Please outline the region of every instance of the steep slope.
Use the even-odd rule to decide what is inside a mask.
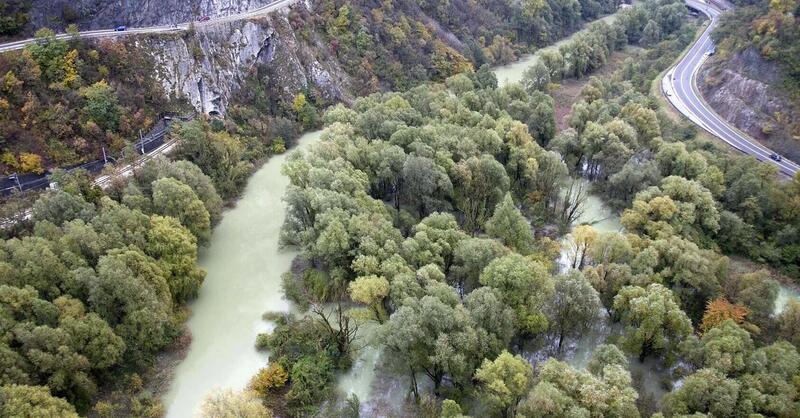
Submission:
[[[785,89],[785,73],[777,63],[766,60],[753,47],[729,55],[711,60],[701,72],[698,81],[702,94],[709,104],[724,118],[746,133],[762,142],[770,148],[795,161],[800,157],[800,106]]]
[[[712,35],[717,45],[717,53],[710,58],[698,78],[699,87],[708,103],[721,115],[737,127],[762,142],[770,148],[794,160],[800,158],[800,3],[795,1],[758,1],[737,1],[736,8],[722,16],[720,23]]]
[[[83,29],[91,29],[108,28],[117,25],[142,26],[151,26],[191,21],[203,16],[225,16],[251,10],[269,4],[274,0],[128,0],[117,1],[96,0],[30,0],[29,19],[32,27],[47,27],[62,28],[66,25],[74,23]]]
[[[262,70],[261,78],[273,96],[288,102],[300,91],[314,90],[318,99],[329,102],[350,100],[350,78],[334,57],[325,53],[325,44],[316,37],[300,38],[290,25],[288,11],[283,11],[257,20],[228,22],[200,27],[194,32],[179,36],[152,37],[136,42],[137,46],[144,49],[152,57],[156,67],[156,77],[160,80],[167,94],[177,97],[185,97],[196,110],[208,114],[224,114],[233,95],[240,90],[249,77]]]

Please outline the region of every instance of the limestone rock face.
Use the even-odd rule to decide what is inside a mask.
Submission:
[[[136,27],[170,24],[192,21],[204,16],[218,17],[241,13],[267,5],[274,0],[31,0],[31,20],[35,27],[47,26],[56,29],[61,29],[69,23],[76,23],[83,29],[103,29],[121,25]]]
[[[784,93],[782,86],[784,76],[778,64],[765,60],[756,49],[750,48],[727,57],[714,57],[701,71],[698,78],[698,84],[704,98],[714,110],[735,126],[781,154],[796,161],[800,158],[800,106]]]
[[[224,114],[234,94],[243,87],[246,78],[260,67],[262,79],[258,81],[276,95],[289,103],[297,92],[312,88],[326,99],[338,101],[349,101],[349,78],[335,59],[327,54],[327,46],[315,39],[302,39],[292,27],[288,19],[288,8],[260,18],[217,23],[198,26],[194,31],[180,34],[139,37],[131,41],[138,48],[144,48],[156,63],[157,75],[168,95],[175,97],[184,97],[199,112],[210,114]],[[302,2],[293,7],[307,7]]]

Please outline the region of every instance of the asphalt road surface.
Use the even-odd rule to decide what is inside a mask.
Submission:
[[[208,20],[203,22],[187,22],[176,25],[166,25],[140,28],[130,27],[123,31],[117,31],[113,29],[98,30],[79,32],[78,37],[86,39],[116,37],[139,34],[167,33],[184,31],[187,30],[192,23],[197,27],[218,23],[236,21],[260,16],[271,12],[294,3],[299,0],[278,0],[268,5],[242,13],[217,17],[212,17]],[[21,49],[30,44],[36,42],[35,38],[28,39],[0,44],[0,53],[10,51]],[[56,39],[69,39],[72,35],[63,33],[56,35]]]
[[[781,173],[791,176],[795,175],[800,168],[797,164],[784,158],[780,161],[774,161],[771,157],[775,152],[767,148],[751,137],[734,127],[712,109],[702,98],[696,83],[697,73],[707,58],[710,51],[714,50],[714,45],[710,35],[718,21],[718,16],[724,11],[718,6],[695,0],[686,0],[687,5],[709,16],[710,22],[707,28],[679,63],[667,72],[662,81],[662,89],[669,101],[684,115],[705,130],[742,152],[752,156],[762,161],[776,165]]]

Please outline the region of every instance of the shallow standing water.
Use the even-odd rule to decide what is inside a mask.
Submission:
[[[187,323],[193,340],[186,357],[176,369],[173,381],[164,399],[168,417],[189,417],[195,414],[205,395],[216,388],[243,389],[257,370],[266,365],[266,353],[256,351],[254,345],[257,334],[269,330],[269,324],[262,319],[262,313],[269,311],[287,311],[290,305],[283,297],[279,276],[289,268],[296,251],[278,249],[278,239],[286,208],[282,198],[289,181],[279,171],[288,153],[270,158],[251,178],[241,198],[233,209],[227,211],[213,232],[211,243],[200,255],[199,263],[208,273],[196,299],[190,306],[192,313]],[[321,131],[304,134],[298,141],[297,149],[306,148],[319,139]]]
[[[774,315],[778,315],[783,312],[790,300],[800,300],[800,292],[794,288],[781,284],[780,286],[778,295],[775,301],[775,305],[773,313]]]

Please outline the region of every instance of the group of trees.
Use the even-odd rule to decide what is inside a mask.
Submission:
[[[21,0],[2,0],[0,3],[0,40],[4,37],[11,37],[16,35],[24,30],[29,20],[28,12],[30,7],[29,3]]]
[[[149,162],[130,179],[121,179],[106,192],[93,185],[89,176],[78,172],[54,174],[60,188],[45,193],[33,205],[30,229],[0,243],[0,370],[0,410],[4,416],[67,416],[90,409],[100,385],[115,386],[123,375],[149,365],[156,354],[179,334],[183,319],[182,305],[195,296],[205,274],[196,264],[198,246],[209,242],[211,224],[220,219],[222,202],[211,181],[198,167],[186,161],[171,162],[161,158]],[[104,414],[126,405],[103,404]]]
[[[514,61],[522,51],[531,50],[547,45],[579,29],[584,22],[592,21],[601,15],[615,12],[620,4],[620,0],[529,0],[518,2],[509,2],[493,0],[461,3],[439,0],[379,2],[378,7],[364,8],[357,4],[342,0],[328,0],[316,4],[313,15],[297,10],[297,19],[316,24],[315,30],[324,36],[339,60],[353,77],[356,91],[361,96],[386,88],[401,91],[430,80],[440,81],[454,74],[483,65],[501,65]]]
[[[800,60],[796,57],[800,56],[800,3],[795,0],[783,0],[775,1],[756,0],[752,1],[739,1],[737,8],[723,16],[719,26],[712,35],[718,44],[721,51],[734,52],[755,46],[765,58],[782,63],[787,68],[788,84],[796,95],[800,90]]]
[[[656,101],[648,96],[650,83],[657,73],[665,68],[691,38],[681,33],[676,38],[664,40],[634,60],[628,60],[614,76],[604,80],[593,78],[585,85],[580,100],[574,104],[569,119],[570,128],[560,132],[547,146],[561,153],[571,172],[588,177],[613,206],[626,209],[622,219],[626,229],[656,239],[678,236],[703,248],[743,255],[778,266],[795,278],[799,272],[796,253],[798,218],[794,215],[799,181],[780,182],[773,167],[759,163],[751,158],[728,155],[710,144],[694,139],[692,130],[676,124],[663,114]]]
[[[645,47],[653,46],[679,29],[686,15],[686,9],[682,2],[667,0],[658,0],[638,4],[620,11],[615,15],[616,19],[610,24],[603,22],[592,23],[588,28],[577,33],[569,40],[557,48],[548,48],[538,53],[538,60],[524,73],[523,84],[528,91],[547,91],[551,83],[556,83],[565,78],[575,77],[580,78],[605,65],[612,52],[623,48],[629,44],[638,44]]]
[[[53,30],[43,29],[37,32],[37,41],[22,50],[0,54],[0,161],[0,172],[40,172],[46,168],[66,166],[100,158],[102,146],[110,154],[116,155],[131,141],[138,137],[140,129],[147,129],[157,121],[159,113],[175,109],[176,105],[170,102],[156,78],[152,62],[141,48],[110,40],[91,42],[74,39],[55,39]]]
[[[661,414],[672,417],[696,413],[729,416],[753,414],[790,416],[799,412],[793,380],[798,377],[797,348],[777,337],[796,342],[798,304],[778,318],[771,314],[779,285],[765,273],[733,274],[720,250],[746,244],[742,229],[757,233],[750,222],[762,216],[772,216],[773,227],[794,211],[781,208],[782,219],[771,206],[781,197],[787,208],[797,184],[779,185],[771,168],[722,154],[706,144],[686,140],[692,133],[662,116],[657,104],[643,92],[647,80],[689,40],[669,16],[683,14],[669,2],[644,13],[663,27],[666,38],[648,47],[638,62],[629,61],[608,81],[591,79],[573,110],[570,129],[556,135],[542,127],[552,121],[552,101],[544,92],[515,85],[498,88],[492,74],[484,68],[402,93],[377,94],[357,100],[351,108],[335,106],[323,116],[327,126],[321,143],[306,154],[293,154],[283,169],[291,181],[285,198],[289,208],[280,239],[303,250],[303,267],[284,276],[286,293],[304,307],[348,299],[364,308],[349,311],[354,320],[375,322],[389,364],[395,372],[407,374],[411,393],[420,398],[419,376],[428,379],[441,402],[441,416],[463,416],[467,408],[498,416],[639,416],[653,411],[639,399],[626,363],[653,357],[669,367],[682,361],[685,384],[665,398]],[[532,226],[553,219],[561,206],[559,188],[569,171],[590,177],[605,196],[615,198],[618,207],[630,206],[621,217],[627,233],[600,233],[585,225],[571,235],[570,271],[556,275],[557,250],[548,238],[535,236]],[[525,358],[515,355],[526,341],[546,342],[557,355],[565,343],[602,322],[601,309],[622,328],[613,345],[600,345],[585,372],[551,359],[534,370]],[[265,390],[267,398],[292,392],[296,380],[288,372],[286,392],[276,388]],[[330,362],[317,360],[316,374],[350,354],[340,349]],[[766,364],[779,356],[787,363],[776,367]],[[558,151],[561,156],[544,150],[541,144]],[[320,347],[343,347],[330,341]],[[721,237],[738,237],[735,245]]]

